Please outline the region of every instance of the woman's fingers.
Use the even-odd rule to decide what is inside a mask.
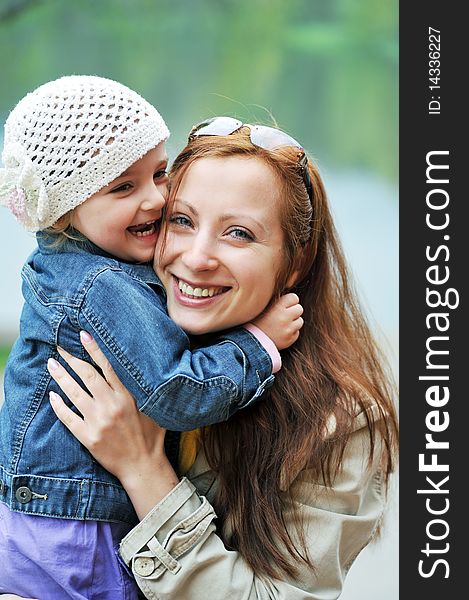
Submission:
[[[59,346],[57,349],[60,355],[70,367],[80,378],[86,387],[90,392],[92,396],[97,396],[110,386],[105,379],[97,370],[94,366],[87,362],[74,356]]]
[[[51,406],[59,420],[63,423],[78,440],[86,445],[86,433],[87,431],[84,420],[76,414],[68,407],[66,405],[61,397],[52,390],[49,394],[49,398]]]
[[[80,331],[80,337],[81,341],[86,351],[93,360],[100,368],[106,380],[111,387],[116,390],[122,390],[124,387],[108,360],[92,336],[88,333],[84,331]]]
[[[54,380],[69,399],[78,409],[83,414],[90,403],[92,399],[71,376],[59,362],[52,358],[49,358],[47,365],[48,371]]]

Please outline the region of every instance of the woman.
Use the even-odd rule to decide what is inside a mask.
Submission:
[[[120,479],[142,520],[123,540],[119,551],[147,598],[333,599],[339,596],[345,575],[359,552],[377,534],[384,505],[386,485],[393,469],[397,440],[397,425],[390,384],[379,352],[355,299],[318,171],[295,140],[273,128],[245,125],[233,119],[217,117],[196,127],[172,168],[170,202],[155,268],[168,291],[169,316],[190,333],[201,336],[255,317],[244,310],[250,291],[274,299],[288,290],[297,293],[304,308],[304,325],[298,341],[283,353],[283,366],[268,397],[227,421],[183,437],[177,475],[164,453],[164,431],[136,411],[133,401],[111,370],[92,339],[85,346],[106,377],[72,356],[66,358],[93,396],[82,391],[63,368],[51,374],[83,415],[83,419],[68,408],[59,397],[51,400],[56,414],[101,463]],[[267,250],[269,258],[261,281],[249,280],[249,265],[265,260]],[[205,290],[214,290],[214,297],[204,301]],[[113,418],[105,418],[110,405],[114,406]]]

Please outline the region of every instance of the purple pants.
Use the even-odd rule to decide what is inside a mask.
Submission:
[[[11,593],[41,600],[138,600],[137,587],[133,579],[119,559],[117,553],[118,544],[131,527],[120,524],[102,522],[61,519],[12,512],[0,502],[0,593]]]

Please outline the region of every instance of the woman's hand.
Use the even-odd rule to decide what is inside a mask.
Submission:
[[[119,479],[129,495],[139,516],[143,515],[179,482],[165,454],[164,447],[165,430],[139,411],[133,398],[118,378],[109,362],[89,334],[81,332],[81,340],[88,353],[101,370],[103,377],[91,364],[74,357],[62,349],[58,349],[61,356],[84,383],[91,394],[86,393],[57,361],[49,359],[48,370],[55,381],[82,415],[77,414],[66,405],[58,394],[50,393],[51,406],[59,419],[105,468]],[[149,484],[155,489],[149,494]],[[145,488],[145,494],[138,493]]]

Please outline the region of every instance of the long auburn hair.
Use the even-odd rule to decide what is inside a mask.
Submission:
[[[297,293],[304,310],[304,324],[297,342],[282,352],[283,367],[277,374],[269,398],[237,413],[227,421],[203,429],[201,439],[208,463],[218,476],[218,487],[214,506],[221,523],[229,524],[230,538],[220,532],[226,546],[238,550],[256,574],[274,577],[294,576],[300,561],[314,567],[308,554],[301,516],[288,491],[283,491],[284,474],[297,473],[306,466],[325,484],[331,486],[338,471],[356,414],[361,409],[366,411],[370,442],[369,461],[373,460],[378,448],[386,483],[394,467],[397,450],[398,428],[394,400],[394,387],[387,363],[374,339],[354,293],[339,240],[332,219],[323,183],[316,165],[309,159],[308,166],[314,196],[309,199],[298,162],[298,149],[289,147],[266,150],[251,144],[248,127],[228,136],[203,136],[194,138],[179,154],[172,165],[169,210],[183,176],[194,161],[207,157],[255,157],[269,165],[278,185],[281,222],[284,236],[284,260],[277,279],[274,299],[289,290]],[[297,535],[295,543],[283,517],[287,509],[293,512]],[[368,417],[371,404],[378,409],[379,417]],[[297,283],[286,287],[293,273]],[[335,425],[333,433],[329,431],[331,422]],[[382,443],[376,443],[377,433]]]

